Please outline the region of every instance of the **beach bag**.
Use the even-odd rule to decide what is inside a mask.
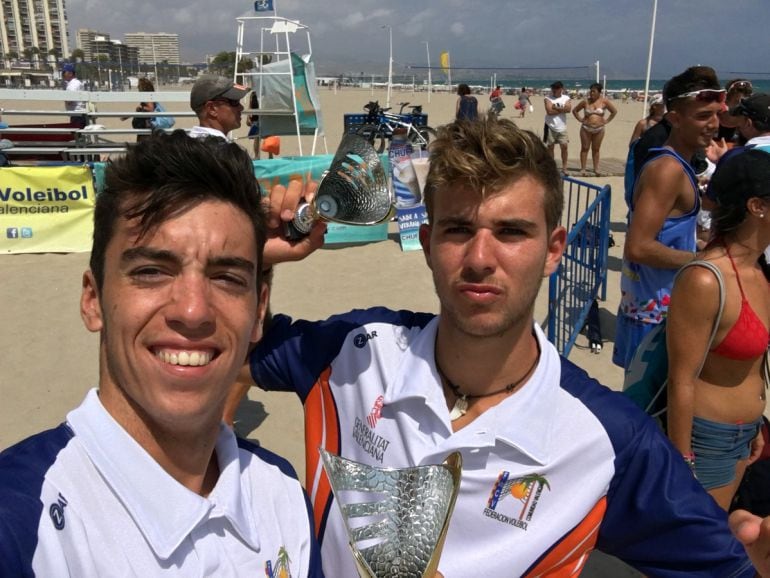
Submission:
[[[630,363],[624,379],[623,393],[627,396],[650,416],[656,419],[665,431],[667,402],[668,357],[666,339],[666,323],[665,319],[648,333],[640,343]],[[701,260],[695,260],[683,266],[677,273],[677,277],[686,269],[693,266],[700,266],[709,269],[717,278],[719,289],[719,305],[710,336],[708,346],[697,373],[699,374],[718,329],[725,302],[724,282],[720,271],[712,262]]]
[[[530,113],[534,112],[534,107],[531,103],[528,108],[528,109]]]
[[[522,108],[522,103],[518,101],[514,104],[514,108],[518,110],[521,110]]]

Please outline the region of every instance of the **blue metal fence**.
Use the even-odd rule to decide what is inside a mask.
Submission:
[[[548,339],[554,344],[562,355],[568,356],[583,326],[594,299],[606,300],[611,190],[609,185],[600,187],[565,176],[563,181],[565,189],[565,205],[561,223],[568,231],[567,245],[559,269],[549,278],[549,296],[547,326]]]

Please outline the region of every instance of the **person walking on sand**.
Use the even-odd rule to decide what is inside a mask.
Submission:
[[[517,107],[520,111],[519,118],[524,118],[528,110],[532,108],[529,91],[526,87],[522,87],[522,88],[518,96]]]
[[[472,96],[469,85],[463,83],[463,84],[458,85],[457,91],[458,97],[456,104],[455,118],[458,120],[478,120],[478,102],[476,97]]]
[[[502,97],[502,91],[500,85],[497,85],[495,89],[490,93],[489,98],[491,104],[490,109],[490,113],[497,117],[502,113],[502,111],[505,107]]]
[[[551,86],[551,94],[544,97],[545,113],[544,140],[550,153],[554,157],[556,144],[560,146],[562,174],[567,175],[568,159],[568,147],[569,141],[567,131],[567,115],[572,109],[570,97],[564,93],[564,87],[562,81],[556,81]]]

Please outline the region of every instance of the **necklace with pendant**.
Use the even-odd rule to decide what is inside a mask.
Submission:
[[[538,348],[538,353],[531,367],[517,380],[497,390],[483,394],[474,395],[468,394],[463,394],[458,386],[449,380],[444,373],[435,359],[436,368],[441,378],[452,391],[456,398],[455,403],[449,415],[451,421],[455,421],[467,413],[468,407],[468,400],[489,397],[503,393],[509,393],[526,380],[537,366],[540,357]]]

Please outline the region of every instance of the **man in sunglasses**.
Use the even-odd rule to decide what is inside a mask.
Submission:
[[[750,96],[753,92],[753,85],[749,80],[743,79],[735,79],[726,83],[725,87],[726,91],[726,107],[720,115],[720,126],[716,138],[720,142],[723,138],[726,143],[743,144],[738,130],[738,119],[735,119],[728,111],[737,106],[742,99]]]
[[[741,99],[738,104],[730,109],[730,115],[737,120],[737,128],[743,138],[747,141],[745,146],[758,146],[770,149],[770,94],[756,93],[748,97]]]
[[[663,95],[668,112],[666,117],[672,130],[662,147],[651,149],[644,161],[629,200],[629,226],[625,245],[621,281],[621,300],[619,308],[613,362],[627,369],[639,344],[646,334],[665,318],[676,271],[693,258],[696,247],[697,217],[701,206],[696,174],[689,161],[696,152],[703,150],[709,145],[719,126],[719,113],[723,110],[725,97],[714,70],[709,67],[695,66],[669,80],[664,87]]]
[[[241,126],[241,115],[243,107],[240,101],[251,91],[248,87],[233,83],[233,81],[221,76],[209,75],[203,75],[194,83],[190,95],[190,104],[192,109],[198,117],[199,125],[193,127],[188,134],[193,137],[214,136],[229,140],[227,134]]]

